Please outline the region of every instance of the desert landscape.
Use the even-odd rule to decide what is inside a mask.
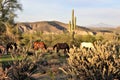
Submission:
[[[62,21],[58,20],[52,20],[28,21],[23,21],[19,22],[15,21],[16,14],[15,13],[16,9],[21,10],[22,10],[22,6],[16,1],[18,0],[9,1],[11,0],[4,0],[0,1],[0,13],[1,11],[0,20],[0,80],[120,80],[120,26],[113,26],[102,23],[94,25],[82,26],[78,24],[77,25],[77,20],[79,20],[76,15],[74,9],[71,9],[71,19],[66,23]]]

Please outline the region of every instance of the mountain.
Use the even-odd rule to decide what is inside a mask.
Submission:
[[[32,32],[30,33],[37,32],[43,32],[47,34],[52,33],[50,32],[55,33],[63,33],[64,31],[68,31],[68,24],[62,22],[56,21],[41,21],[37,22],[26,22],[18,23],[17,25],[18,29],[22,32]],[[92,30],[88,28],[81,26],[79,26],[77,25],[76,33],[85,35],[88,34],[93,34]]]
[[[117,26],[114,30],[114,32],[119,33],[120,33],[120,26]]]
[[[51,21],[43,21],[39,22],[28,22],[18,23],[18,26],[17,27],[23,32],[33,31],[37,31],[41,32],[39,31],[44,32],[61,32],[63,30],[67,30],[65,29],[67,28],[62,26],[64,25],[65,26],[65,24],[59,22]]]
[[[100,23],[96,24],[89,25],[86,27],[95,27],[100,28],[98,27],[103,28],[111,28],[115,27],[115,26],[103,23]]]
[[[99,32],[105,32],[112,33],[116,33],[120,34],[120,26],[115,27],[117,26],[115,26],[102,23],[99,23],[99,24],[88,26],[87,27],[92,30]]]
[[[120,32],[120,26],[118,26],[117,25],[116,30],[119,30]]]

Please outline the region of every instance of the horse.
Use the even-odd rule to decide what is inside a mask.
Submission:
[[[14,42],[9,42],[8,44],[7,42],[6,49],[8,55],[8,52],[12,50],[15,51],[17,50],[17,44]]]
[[[33,43],[33,48],[34,50],[45,49],[46,50],[47,49],[46,44],[42,41],[38,42],[40,41],[36,41],[34,42]]]
[[[64,53],[67,51],[69,54],[69,49],[70,49],[68,44],[66,43],[58,43],[53,46],[53,50],[55,50],[55,47],[58,53],[60,49],[64,49]]]
[[[92,44],[94,43],[88,42],[82,42],[80,46],[81,49],[85,48],[90,49],[95,49],[94,45]]]
[[[4,54],[6,52],[6,48],[4,46],[0,45],[0,54]]]

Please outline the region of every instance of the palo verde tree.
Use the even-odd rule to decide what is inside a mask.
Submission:
[[[0,32],[4,32],[7,27],[8,24],[11,25],[15,24],[14,23],[14,19],[17,15],[15,13],[16,10],[22,10],[21,4],[19,4],[18,0],[0,0]]]

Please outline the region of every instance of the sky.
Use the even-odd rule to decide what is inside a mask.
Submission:
[[[77,25],[84,26],[86,26],[94,24],[103,23],[116,26],[120,26],[120,0],[19,0],[19,3],[23,5],[22,6],[23,10],[21,11],[17,11],[16,13],[18,17],[14,19],[17,21],[15,22],[28,22],[45,21],[58,21],[62,22],[67,23],[71,20],[72,10],[73,9],[74,9],[74,13],[77,19]]]

